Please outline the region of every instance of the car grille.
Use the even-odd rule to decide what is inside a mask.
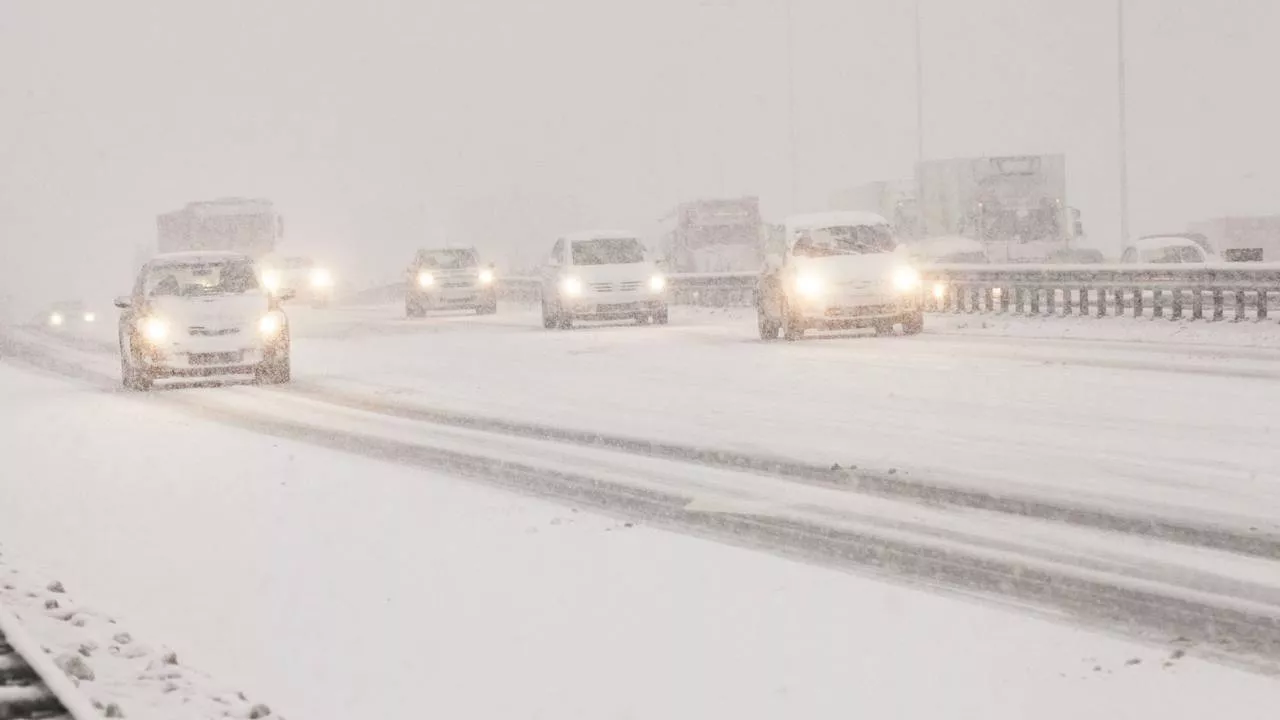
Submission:
[[[865,317],[891,315],[895,314],[899,311],[895,305],[872,305],[870,306],[836,307],[827,309],[825,314],[829,317],[838,317],[842,318],[851,317]]]
[[[232,335],[240,332],[240,328],[209,328],[201,326],[193,326],[188,329],[190,336],[212,337]]]
[[[463,288],[473,286],[473,281],[466,279],[457,279],[455,280],[446,280],[441,283],[442,287],[449,288]]]
[[[588,286],[592,291],[600,293],[614,292],[614,287],[612,283],[604,282],[606,283],[589,283]]]
[[[587,287],[592,291],[599,293],[607,293],[619,291],[624,292],[633,292],[638,290],[645,284],[641,281],[625,281],[620,283],[602,282],[592,283],[588,283]]]
[[[235,364],[241,362],[244,355],[240,352],[221,352],[219,353],[193,353],[189,355],[189,363],[193,366],[228,365]]]
[[[643,284],[641,281],[627,281],[621,283],[620,286],[621,291],[626,292],[639,290]]]

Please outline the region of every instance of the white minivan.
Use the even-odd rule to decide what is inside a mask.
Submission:
[[[921,278],[906,247],[898,243],[887,220],[872,213],[844,211],[793,216],[786,221],[786,246],[783,256],[770,256],[760,281],[756,300],[760,337],[765,340],[777,339],[780,332],[788,340],[800,339],[807,329],[832,330],[872,327],[879,333],[889,333],[900,323],[905,334],[917,334],[923,330],[923,310],[921,300]]]
[[[563,236],[555,243],[543,272],[541,298],[543,325],[547,328],[570,328],[575,320],[633,320],[663,325],[669,321],[665,278],[648,254],[643,244],[634,233],[622,231],[588,231]]]

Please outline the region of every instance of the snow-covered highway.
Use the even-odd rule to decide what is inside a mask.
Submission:
[[[939,662],[941,667],[912,671],[945,678],[966,717],[1073,717],[1103,710],[1137,687],[1162,717],[1194,717],[1197,681],[1240,700],[1239,717],[1267,717],[1260,699],[1280,697],[1275,680],[1193,661],[1163,662],[1182,653],[1273,672],[1280,655],[1280,458],[1269,413],[1280,398],[1280,352],[1266,347],[1268,327],[1228,327],[1185,340],[1170,326],[1142,330],[1149,342],[1121,341],[1085,321],[978,327],[947,317],[919,338],[838,337],[774,346],[753,340],[749,315],[685,310],[666,328],[602,327],[547,333],[528,310],[406,321],[390,306],[295,312],[295,384],[284,388],[194,387],[141,395],[120,393],[112,324],[85,336],[14,327],[0,336],[8,459],[0,541],[72,578],[100,604],[110,604],[224,675],[315,718],[400,709],[419,672],[433,679],[426,705],[459,716],[839,717],[871,701],[882,717],[956,716],[899,687],[880,686],[866,663]],[[1107,653],[1152,655],[1115,671],[1138,677],[1095,694],[1070,684],[1105,675]],[[405,637],[394,619],[425,616],[442,638]],[[1037,675],[1009,697],[988,684],[1016,672]],[[779,555],[868,576],[854,578],[769,557]],[[59,541],[73,528],[99,540],[90,547]],[[646,697],[624,692],[645,672]],[[196,612],[226,621],[185,623]],[[336,642],[357,650],[324,657]],[[115,582],[121,574],[159,586]],[[478,684],[497,677],[502,693]]]

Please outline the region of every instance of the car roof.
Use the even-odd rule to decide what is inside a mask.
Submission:
[[[228,251],[185,251],[181,252],[163,253],[152,257],[146,265],[154,267],[172,265],[215,263],[234,261],[252,261],[251,257],[243,253]]]
[[[571,242],[585,241],[607,239],[628,239],[639,240],[639,236],[637,233],[625,230],[611,229],[600,229],[596,230],[587,230],[570,233],[563,236],[564,240]]]
[[[1168,247],[1192,247],[1198,250],[1202,250],[1201,246],[1189,238],[1177,236],[1147,236],[1133,241],[1131,247],[1141,251],[1144,250],[1151,250]]]
[[[785,224],[789,233],[798,230],[835,227],[889,225],[888,221],[883,217],[877,214],[863,211],[831,211],[827,212],[800,214],[788,217]]]

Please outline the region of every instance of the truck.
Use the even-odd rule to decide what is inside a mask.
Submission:
[[[1070,254],[1073,242],[1083,235],[1078,212],[1067,204],[1065,156],[1052,154],[948,159],[922,161],[916,167],[916,181],[921,237],[963,236],[982,241],[992,262],[1047,262]]]
[[[157,216],[157,250],[161,253],[188,251],[231,251],[243,253],[257,259],[270,254],[283,234],[283,220],[269,199],[221,198],[216,200],[191,202],[179,210]]]
[[[1190,223],[1185,236],[1194,240],[1208,251],[1219,255],[1227,261],[1280,262],[1280,215],[1265,216],[1237,216],[1217,218]]]
[[[682,203],[661,220],[663,224],[659,244],[669,263],[669,271],[679,273],[713,273],[757,271],[762,266],[767,230],[761,216],[758,197],[750,196],[730,199],[702,199]]]
[[[829,199],[830,209],[840,211],[859,211],[877,214],[887,219],[894,226],[895,235],[902,239],[909,240],[919,237],[919,219],[915,179],[897,180],[876,181],[832,193]]]

